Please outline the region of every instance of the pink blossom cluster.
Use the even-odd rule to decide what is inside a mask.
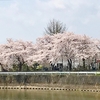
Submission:
[[[83,58],[88,59],[92,58],[96,56],[100,53],[100,40],[94,39],[91,38],[85,35],[80,35],[68,32],[62,34],[58,33],[60,34],[49,35],[46,35],[42,37],[37,39],[35,44],[31,43],[33,42],[18,40],[15,41],[11,39],[8,39],[6,44],[1,44],[0,47],[0,64],[4,67],[10,69],[8,68],[12,68],[13,64],[20,64],[18,63],[23,62],[25,63],[29,66],[30,66],[36,62],[40,63],[41,64],[49,64],[51,62],[55,63],[62,59],[66,59],[66,62],[69,59],[75,60],[73,59]]]

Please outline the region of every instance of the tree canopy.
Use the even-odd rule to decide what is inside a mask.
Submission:
[[[32,66],[33,64],[37,62],[43,65],[45,64],[49,64],[51,62],[58,63],[56,62],[63,60],[61,59],[65,59],[67,61],[71,61],[71,59],[74,63],[77,59],[88,59],[89,61],[89,65],[93,60],[93,58],[99,59],[98,54],[100,53],[100,49],[98,48],[100,45],[100,40],[94,39],[91,38],[85,35],[78,35],[73,33],[67,32],[68,33],[50,35],[46,35],[42,37],[37,39],[36,43],[34,44],[31,42],[24,41],[18,40],[14,41],[11,39],[7,40],[7,43],[5,44],[1,44],[0,47],[0,65],[4,66],[2,67],[8,69],[12,68],[13,65],[23,66],[23,64],[27,64],[28,66]]]
[[[53,19],[54,20],[50,20],[49,24],[48,22],[46,29],[45,27],[45,34],[54,35],[52,34],[63,33],[66,31],[66,25],[61,22],[57,20]]]

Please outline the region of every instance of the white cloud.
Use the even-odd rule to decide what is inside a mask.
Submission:
[[[58,9],[65,9],[66,7],[64,3],[64,0],[52,0],[48,3],[50,3],[50,5]]]
[[[54,18],[61,21],[65,23],[68,29],[68,30],[72,31],[76,33],[81,33],[91,35],[95,37],[94,32],[95,31],[99,33],[100,31],[99,27],[97,30],[97,28],[95,28],[100,26],[99,24],[100,22],[100,1],[88,0],[11,0],[11,2],[7,2],[5,6],[3,2],[3,6],[0,6],[0,29],[2,34],[5,34],[1,36],[5,38],[10,37],[14,38],[14,35],[16,38],[29,39],[33,41],[32,39],[35,39],[40,36],[43,35],[44,28],[50,19]],[[96,25],[96,27],[95,26],[93,25]],[[91,30],[93,29],[94,31]]]

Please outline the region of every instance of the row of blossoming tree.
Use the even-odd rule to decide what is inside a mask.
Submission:
[[[78,35],[73,33],[67,32],[68,33],[50,35],[46,35],[42,37],[37,39],[36,43],[34,44],[31,42],[19,40],[13,41],[15,40],[9,39],[8,39],[6,44],[1,44],[0,47],[0,65],[2,69],[2,71],[27,71],[46,70],[59,70],[63,71],[79,70],[100,70],[99,56],[100,50],[100,40],[94,39],[91,38],[85,35]]]

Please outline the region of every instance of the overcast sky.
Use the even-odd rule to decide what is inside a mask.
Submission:
[[[68,29],[68,31],[73,32],[76,34],[85,34],[91,37],[100,39],[100,0],[0,0],[0,43],[5,43],[7,38],[11,38],[15,40],[19,40],[19,39],[27,41],[31,41],[35,42],[36,38],[40,37],[44,35],[44,29],[49,21],[52,19],[56,19],[64,23]]]

